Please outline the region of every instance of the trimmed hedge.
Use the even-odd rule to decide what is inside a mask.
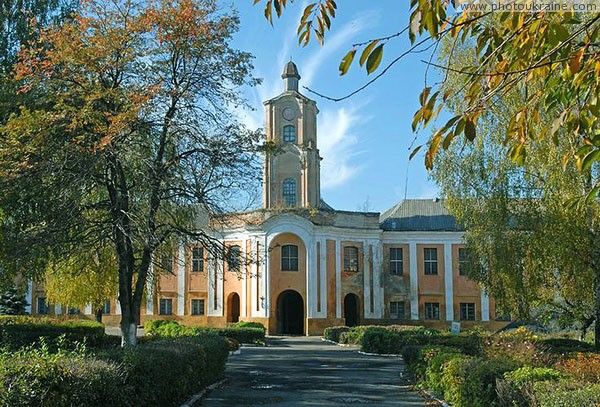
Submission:
[[[323,333],[323,338],[334,342],[340,342],[340,337],[342,333],[348,332],[351,328],[346,326],[333,326],[335,327],[331,327],[325,328],[325,329]]]
[[[534,394],[536,405],[542,407],[560,407],[583,406],[596,406],[600,405],[600,384],[585,384],[566,381],[557,383],[547,382],[539,382],[534,384]]]
[[[180,325],[177,321],[169,320],[149,320],[144,323],[145,334],[158,337],[172,337],[193,336],[205,333],[210,333],[236,340],[241,343],[253,343],[262,344],[265,340],[265,331],[264,327],[260,328],[256,327],[239,327],[231,325],[225,328],[219,328],[192,326]]]
[[[538,340],[538,343],[542,345],[544,349],[550,352],[560,354],[575,352],[588,352],[593,351],[594,347],[592,344],[574,339],[562,338],[546,338]]]
[[[134,348],[106,353],[99,357],[95,357],[80,348],[73,351],[60,350],[56,353],[50,353],[46,347],[23,349],[17,352],[0,351],[0,405],[21,406],[107,406],[116,407],[137,405],[150,406],[177,406],[199,390],[223,375],[229,347],[223,337],[205,334],[197,336],[146,342]]]
[[[43,338],[52,343],[59,337],[63,335],[68,342],[85,342],[91,345],[97,345],[102,343],[105,336],[105,329],[103,324],[94,321],[82,319],[62,319],[46,317],[18,316],[0,316],[0,345],[16,349],[38,342]]]
[[[534,385],[538,382],[552,382],[555,387],[557,382],[565,377],[565,375],[552,368],[544,368],[525,366],[504,374],[504,380],[497,380],[496,388],[498,395],[498,404],[501,406],[511,407],[516,406],[528,406],[537,405],[534,393]]]
[[[241,322],[232,323],[228,324],[228,327],[239,328],[256,328],[261,329],[266,332],[267,328],[261,323],[257,322],[253,322],[239,321]]]

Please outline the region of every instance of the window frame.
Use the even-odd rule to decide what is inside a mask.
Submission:
[[[425,302],[424,305],[424,319],[427,320],[440,320],[440,314],[441,312],[440,307],[440,303],[438,302]]]
[[[297,181],[293,178],[289,177],[282,180],[282,196],[283,202],[286,207],[297,207]]]
[[[282,137],[283,142],[291,142],[295,143],[297,139],[297,137],[296,126],[290,124],[283,126]],[[292,129],[291,133],[286,130]]]
[[[111,301],[109,300],[105,300],[102,310],[103,315],[110,315],[111,313]]]
[[[438,264],[438,249],[434,247],[424,247],[423,250],[423,263],[424,275],[439,275]],[[435,258],[428,258],[428,252],[431,256],[431,252],[435,254]]]
[[[389,261],[390,273],[394,275],[403,275],[403,266],[404,262],[403,257],[403,248],[391,247],[389,250]],[[393,258],[392,253],[400,253],[400,258]]]
[[[160,298],[159,301],[159,315],[173,315],[173,302],[172,298]]]
[[[360,269],[359,264],[359,249],[357,246],[349,245],[343,247],[343,271],[348,272],[359,272]],[[352,260],[355,260],[355,263],[353,264]]]
[[[281,271],[289,271],[294,272],[299,271],[299,249],[297,245],[291,244],[281,245],[280,261]],[[292,252],[290,254],[289,250],[295,247],[295,257]],[[288,253],[284,253],[285,249],[288,249]]]
[[[389,306],[390,315],[390,319],[399,319],[401,320],[406,319],[406,302],[404,301],[390,301]],[[393,308],[396,308],[396,313],[393,313]],[[397,312],[400,311],[401,309],[401,312]]]
[[[192,316],[204,316],[205,314],[205,299],[191,299],[190,311]],[[199,312],[194,312],[197,311]]]
[[[460,276],[464,276],[468,275],[469,264],[470,250],[469,248],[465,247],[459,247],[458,250],[458,273]],[[461,259],[461,253],[465,253],[462,257]]]
[[[459,312],[460,320],[463,321],[475,321],[476,319],[476,304],[473,302],[465,303],[461,302],[460,304],[459,302]]]
[[[37,297],[36,302],[36,313],[40,315],[48,315],[49,311],[49,305],[46,297]],[[43,305],[42,310],[45,312],[40,312],[40,300],[44,301],[42,302]]]
[[[191,257],[192,269],[191,271],[195,273],[200,273],[204,272],[204,248],[199,246],[193,246],[191,252]],[[198,250],[199,252],[199,257],[196,256],[197,252]]]
[[[242,251],[240,245],[235,244],[227,247],[227,254],[226,258],[227,262],[227,272],[241,272],[241,261]]]

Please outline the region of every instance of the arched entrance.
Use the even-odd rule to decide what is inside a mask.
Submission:
[[[357,326],[359,323],[359,316],[360,312],[359,303],[359,298],[354,294],[347,294],[344,299],[344,314],[346,325],[350,327]]]
[[[240,296],[236,293],[231,293],[228,298],[227,303],[227,322],[234,323],[239,321],[240,311]]]
[[[297,292],[293,290],[286,290],[280,294],[277,300],[277,332],[281,334],[293,334],[300,335],[304,334],[304,306],[302,296]]]

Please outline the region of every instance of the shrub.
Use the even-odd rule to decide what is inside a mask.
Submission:
[[[263,344],[265,340],[265,330],[258,328],[239,328],[230,327],[222,329],[218,329],[215,331],[218,335],[233,339],[241,343],[250,343]]]
[[[570,375],[577,380],[593,383],[600,383],[600,354],[586,354],[578,353],[575,358],[561,360],[556,363],[556,368]]]
[[[565,376],[556,370],[549,368],[544,368],[525,366],[513,371],[505,373],[503,380],[498,380],[497,385],[498,401],[501,406],[511,407],[515,405],[522,406],[536,405],[533,387],[534,389],[534,383],[548,381],[557,382]]]
[[[483,340],[480,336],[474,335],[440,335],[431,338],[429,343],[459,349],[462,353],[479,357],[482,351],[482,346]]]
[[[417,370],[416,374],[423,378],[423,386],[438,394],[444,394],[445,390],[442,379],[446,364],[451,360],[464,358],[467,357],[453,350],[438,348],[429,348],[423,352],[423,359],[424,365],[421,365],[421,369]]]
[[[214,334],[233,339],[241,343],[264,343],[265,337],[265,331],[264,327],[260,328],[254,327],[236,327],[231,325],[226,328],[220,328],[202,327],[181,325],[176,321],[170,320],[157,321],[147,320],[144,326],[147,335],[166,338],[172,338],[188,336],[196,336],[202,334]]]
[[[547,351],[560,354],[566,353],[577,352],[588,352],[593,350],[593,345],[588,343],[573,339],[565,338],[546,338],[538,341]]]
[[[335,326],[333,327],[329,327],[325,329],[323,333],[323,337],[328,340],[335,342],[340,342],[340,335],[343,333],[347,332],[352,328],[350,328],[346,326]]]
[[[234,323],[228,324],[229,327],[238,328],[256,328],[261,329],[266,332],[266,328],[262,323],[256,322],[249,322],[241,321]]]
[[[483,344],[483,352],[486,357],[490,359],[511,360],[521,365],[543,366],[547,366],[552,363],[553,356],[545,351],[545,349],[538,343],[539,337],[522,327],[513,331],[501,332],[500,334],[488,337]]]
[[[409,330],[397,330],[375,329],[370,328],[363,332],[360,343],[363,351],[371,353],[390,354],[400,354],[405,346],[409,345],[428,344],[434,343],[440,334],[439,331],[421,328]]]
[[[369,325],[367,326],[358,326],[352,327],[346,332],[340,334],[339,342],[345,344],[361,344],[363,337],[366,332],[375,332],[373,331],[381,332],[385,332],[387,327],[381,326]]]
[[[441,384],[444,390],[444,397],[449,403],[461,406],[489,406],[497,404],[496,387],[497,378],[502,378],[505,373],[515,368],[515,362],[510,360],[487,360],[475,357],[454,357],[445,362],[442,367]]]
[[[41,338],[45,338],[47,343],[51,343],[64,334],[66,340],[70,342],[85,342],[91,345],[96,345],[102,342],[105,335],[105,329],[103,324],[94,321],[82,319],[63,319],[44,317],[20,316],[0,316],[0,344],[15,349],[39,342]]]
[[[536,405],[542,407],[560,407],[583,406],[596,406],[600,405],[600,384],[589,385],[570,381],[557,382],[559,383],[540,382],[534,383],[534,389],[533,391]]]

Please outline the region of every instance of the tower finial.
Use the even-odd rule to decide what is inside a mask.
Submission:
[[[294,91],[298,92],[298,82],[301,78],[298,72],[298,69],[296,65],[291,59],[290,56],[290,61],[286,64],[283,71],[282,78],[284,81],[284,91]]]

